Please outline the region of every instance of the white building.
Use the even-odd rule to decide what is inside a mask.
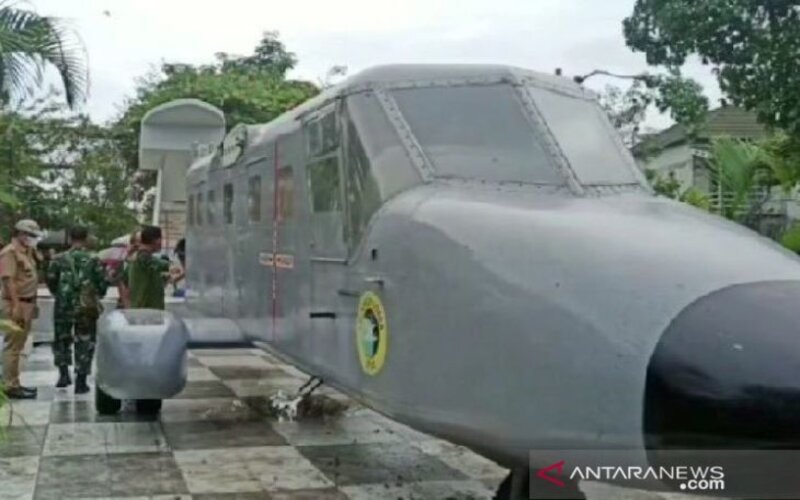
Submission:
[[[692,137],[682,125],[675,125],[658,133],[650,135],[634,148],[634,153],[641,168],[655,172],[662,179],[675,179],[680,185],[681,193],[692,186],[708,194],[714,207],[719,207],[720,196],[717,190],[717,185],[708,164],[709,152],[712,141],[717,138],[724,137],[755,141],[765,139],[768,135],[766,128],[757,121],[755,114],[737,107],[724,105],[709,112],[706,122]],[[759,218],[759,231],[768,236],[776,237],[786,229],[791,222],[800,219],[800,206],[796,193],[787,195],[781,188],[774,188],[768,193],[754,193],[754,196],[768,195],[768,202],[763,205]]]

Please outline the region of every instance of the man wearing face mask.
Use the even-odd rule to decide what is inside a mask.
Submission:
[[[2,279],[2,311],[20,328],[7,331],[4,337],[3,356],[3,379],[6,395],[12,399],[35,399],[37,395],[36,389],[23,387],[20,383],[20,359],[28,337],[35,311],[38,286],[37,263],[35,248],[42,231],[34,220],[21,220],[14,226],[14,233],[11,243],[0,251],[0,279]]]

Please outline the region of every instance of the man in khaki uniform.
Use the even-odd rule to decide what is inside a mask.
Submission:
[[[3,358],[3,382],[7,396],[12,399],[35,399],[37,395],[36,389],[21,386],[19,378],[20,372],[20,359],[28,337],[34,315],[38,287],[37,264],[35,253],[35,247],[41,232],[37,222],[30,220],[21,220],[15,226],[12,241],[0,251],[0,279],[2,279],[2,309],[5,316],[18,325],[19,329],[8,329],[4,335]]]

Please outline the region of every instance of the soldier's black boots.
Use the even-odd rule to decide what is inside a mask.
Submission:
[[[86,374],[77,374],[76,377],[75,390],[75,394],[83,394],[88,393],[90,389],[86,382]]]
[[[37,399],[37,393],[34,389],[22,387],[17,387],[15,388],[10,388],[6,390],[6,396],[10,399]]]
[[[59,378],[56,384],[56,388],[64,388],[68,386],[72,383],[69,373],[69,370],[67,366],[59,366],[59,371],[60,373]]]

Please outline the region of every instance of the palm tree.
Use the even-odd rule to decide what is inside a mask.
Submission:
[[[72,107],[86,99],[88,85],[88,74],[85,62],[86,58],[82,43],[75,33],[67,27],[63,21],[56,18],[40,16],[34,12],[20,8],[8,0],[0,0],[0,113],[8,112],[10,103],[30,96],[43,82],[45,69],[49,67],[55,68],[63,86],[67,104]],[[14,206],[19,202],[11,191],[3,186],[0,190],[0,208]],[[6,177],[12,177],[11,165],[4,165],[9,171],[4,173]],[[13,130],[13,111],[10,125],[6,129],[7,134]],[[10,178],[3,178],[3,184],[10,185]]]
[[[759,185],[760,170],[764,163],[764,152],[758,145],[740,140],[727,137],[722,137],[713,142],[711,152],[711,162],[710,167],[716,183],[717,190],[715,194],[719,213],[725,217],[745,224],[754,203],[754,195]]]
[[[68,106],[73,107],[85,99],[88,85],[88,74],[85,62],[86,57],[83,45],[75,33],[60,19],[51,17],[41,16],[29,10],[18,8],[16,3],[6,0],[0,0],[0,104],[5,106],[11,98],[28,96],[42,84],[45,69],[50,66],[56,69],[64,89]]]
[[[758,221],[763,209],[774,193],[773,188],[782,188],[787,195],[794,190],[800,180],[800,169],[793,159],[786,156],[776,149],[783,144],[783,137],[776,136],[764,141],[756,143],[725,137],[715,140],[712,145],[710,167],[716,186],[717,209],[721,215],[753,228],[757,227]]]

